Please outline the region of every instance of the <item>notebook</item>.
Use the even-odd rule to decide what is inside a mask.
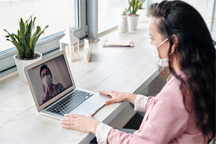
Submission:
[[[102,43],[103,47],[134,47],[134,45],[132,41],[128,40],[103,40]]]

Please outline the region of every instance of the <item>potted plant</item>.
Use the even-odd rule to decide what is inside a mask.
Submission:
[[[147,12],[149,12],[149,10],[145,8],[144,7],[148,7],[147,6],[147,2],[145,2],[145,0],[144,1],[144,5],[143,3],[144,6],[143,8],[143,6],[141,5],[138,10],[137,13],[140,17],[139,20],[139,22],[144,22],[146,20],[147,16]]]
[[[15,62],[18,70],[19,75],[21,80],[25,82],[27,81],[26,78],[24,71],[24,67],[42,59],[42,54],[38,52],[34,52],[36,43],[43,32],[44,34],[45,29],[48,28],[48,24],[42,31],[40,26],[37,26],[36,30],[34,32],[35,25],[35,21],[36,17],[35,16],[33,20],[31,15],[30,18],[24,22],[22,18],[20,19],[19,24],[19,28],[21,28],[17,30],[17,34],[11,33],[4,29],[4,31],[8,33],[9,34],[5,36],[7,40],[13,43],[17,50],[17,54],[14,57]]]
[[[126,11],[129,12],[128,19],[129,31],[136,31],[137,29],[138,22],[139,18],[139,16],[140,15],[136,14],[138,9],[141,7],[145,0],[128,0],[129,4],[128,10],[127,8]]]

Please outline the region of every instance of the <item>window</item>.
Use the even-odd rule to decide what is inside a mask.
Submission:
[[[122,13],[125,9],[126,8],[128,8],[129,4],[128,5],[128,0],[99,0],[98,3],[98,25],[99,33],[105,30],[118,25],[120,17]]]
[[[73,28],[75,31],[75,35],[79,38],[87,37],[86,36],[87,31],[86,26],[86,0],[12,0],[8,1],[4,0],[0,0],[0,33],[0,77],[4,76],[5,71],[10,74],[11,68],[16,70],[15,63],[13,57],[16,53],[16,49],[13,44],[7,41],[4,36],[8,34],[2,30],[5,29],[11,32],[16,33],[18,27],[19,21],[21,17],[25,20],[29,18],[30,15],[33,15],[33,17],[37,17],[35,23],[43,28],[47,25],[50,27],[45,31],[45,35],[42,35],[38,41],[36,46],[34,50],[43,53],[41,54],[47,53],[55,49],[59,48],[59,41],[64,35],[64,30],[69,27]]]
[[[33,17],[37,17],[36,20],[36,25],[42,26],[41,27],[41,28],[45,27],[47,24],[50,25],[48,29],[45,32],[40,38],[56,33],[62,31],[67,27],[69,26],[71,27],[75,27],[75,10],[74,10],[70,8],[74,8],[74,0],[64,0],[64,2],[61,2],[61,0],[33,0],[29,1],[15,1],[7,2],[9,1],[1,2],[0,5],[0,15],[1,21],[0,30],[1,30],[5,29],[11,32],[17,33],[18,23],[21,16],[24,20],[28,20],[29,16],[33,14]],[[1,32],[0,34],[1,44],[0,51],[2,51],[15,46],[13,44],[5,40],[4,36],[8,34],[5,32]],[[60,8],[63,11],[59,11]],[[7,12],[7,14],[4,13]],[[19,11],[18,13],[16,12]]]

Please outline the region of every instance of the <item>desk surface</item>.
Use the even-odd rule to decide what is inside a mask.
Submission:
[[[93,43],[92,56],[92,62],[88,63],[85,63],[82,58],[78,61],[69,63],[77,87],[97,92],[99,90],[115,90],[119,91],[139,93],[139,90],[143,88],[151,82],[158,74],[158,68],[151,55],[149,47],[150,39],[149,41],[148,22],[139,23],[137,31],[129,34],[119,34],[117,30],[111,32],[100,37],[100,41]],[[59,120],[44,116],[39,114],[35,106],[28,84],[20,81],[17,71],[1,79],[0,84],[0,139],[1,143],[80,143],[85,143],[94,136],[93,134],[80,132],[78,131],[62,129]],[[117,110],[125,103],[112,104],[104,107],[99,111],[98,111],[94,117],[96,119],[108,123],[121,111],[121,109]],[[125,40],[131,40],[135,43],[135,48],[116,48],[102,47],[101,41],[106,39]]]

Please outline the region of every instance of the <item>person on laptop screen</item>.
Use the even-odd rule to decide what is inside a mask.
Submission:
[[[40,75],[43,85],[43,93],[44,91],[42,98],[42,104],[46,102],[60,93],[65,90],[64,86],[60,83],[54,84],[53,85],[52,74],[50,70],[46,65],[42,65],[40,69]]]

